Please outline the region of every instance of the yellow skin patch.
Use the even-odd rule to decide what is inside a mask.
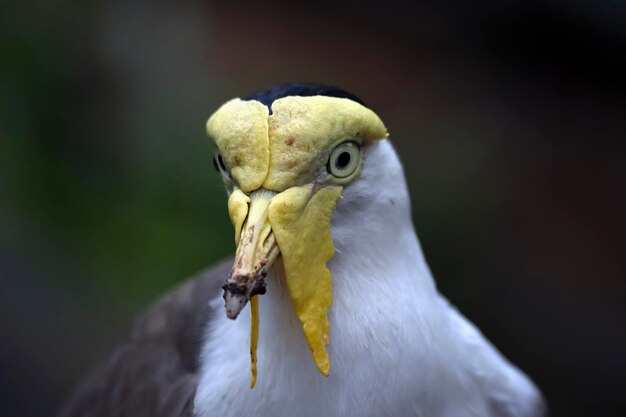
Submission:
[[[349,99],[322,96],[305,97],[291,96],[276,100],[272,105],[273,114],[269,115],[268,108],[258,101],[245,101],[234,99],[226,103],[211,116],[207,123],[207,134],[216,144],[237,187],[246,193],[262,188],[280,192],[290,187],[313,182],[324,167],[329,154],[335,146],[346,140],[352,140],[364,144],[387,137],[388,133],[382,122],[373,111]]]
[[[262,186],[270,190],[281,191],[293,186],[311,183],[316,180],[321,170],[325,171],[325,167],[329,154],[337,145],[346,140],[354,140],[361,143],[368,142],[386,137],[387,132],[383,124],[373,111],[351,100],[331,97],[298,97],[294,96],[276,100],[272,106],[273,114],[269,117],[270,149],[270,164],[267,177]]]
[[[248,205],[250,202],[250,198],[240,190],[238,189],[232,192],[228,201],[228,207],[230,218],[235,230],[235,242],[237,246],[241,237],[242,228],[248,213]]]
[[[256,386],[257,372],[257,352],[259,332],[258,307],[258,296],[254,296],[250,298],[251,314],[251,337],[250,346],[251,368],[251,377],[250,388],[252,389]]]
[[[242,191],[248,192],[261,187],[268,171],[269,161],[268,108],[258,101],[242,101],[238,99],[233,99],[226,103],[211,116],[207,123],[207,134],[213,139],[220,150],[232,177],[236,179]]]
[[[303,326],[304,332],[318,370],[325,376],[329,375],[330,363],[326,347],[329,341],[329,324],[327,313],[332,303],[332,288],[331,275],[326,264],[334,254],[334,247],[330,230],[331,217],[337,201],[341,196],[341,186],[328,186],[314,193],[312,184],[300,187],[293,187],[275,196],[269,206],[268,219],[273,230],[282,256],[288,290],[293,301],[296,313]]]
[[[373,111],[349,99],[322,96],[305,97],[291,96],[273,101],[271,116],[266,106],[256,101],[231,100],[215,112],[207,123],[207,133],[217,146],[235,185],[228,202],[229,213],[235,230],[235,239],[238,244],[248,214],[250,199],[247,194],[261,188],[278,192],[270,201],[267,220],[273,232],[282,257],[288,289],[318,370],[326,377],[330,372],[330,362],[326,348],[329,342],[329,323],[327,315],[332,303],[332,288],[331,275],[326,265],[335,252],[330,229],[331,217],[343,189],[342,185],[355,179],[359,171],[347,178],[339,179],[329,174],[326,169],[328,158],[335,147],[348,140],[363,145],[388,137],[385,126]],[[256,382],[256,349],[258,342],[258,296],[251,297],[252,326],[251,334],[252,388]]]

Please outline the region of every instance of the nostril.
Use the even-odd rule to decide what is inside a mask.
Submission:
[[[247,290],[246,290],[245,286],[239,285],[235,283],[227,283],[222,287],[224,290],[226,296],[226,292],[227,292],[233,295],[246,295]]]
[[[255,295],[262,295],[266,293],[266,289],[265,274],[262,274],[260,278],[256,281],[253,287],[250,292],[250,297],[254,296]]]

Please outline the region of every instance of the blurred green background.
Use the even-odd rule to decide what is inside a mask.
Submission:
[[[203,132],[206,119],[223,101],[286,81],[309,81],[337,85],[358,95],[381,115],[403,160],[412,194],[415,225],[440,289],[513,361],[541,386],[554,416],[625,415],[626,349],[625,154],[626,122],[626,8],[623,2],[454,1],[405,3],[392,0],[376,3],[319,1],[307,6],[281,1],[250,2],[98,1],[90,2],[46,0],[3,4],[0,20],[0,388],[1,416],[50,416],[80,378],[112,346],[133,317],[158,296],[188,276],[233,252],[232,232],[226,212],[225,194],[211,163],[212,149]]]

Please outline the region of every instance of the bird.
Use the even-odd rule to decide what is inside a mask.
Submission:
[[[380,117],[358,97],[342,89],[313,83],[288,83],[227,101],[210,116],[205,128],[216,149],[213,164],[225,184],[236,249],[234,256],[198,274],[168,293],[137,318],[117,346],[76,388],[61,412],[61,417],[133,416],[259,416],[299,416],[540,417],[548,411],[542,394],[529,377],[506,359],[438,290],[413,226],[410,199],[402,164]]]

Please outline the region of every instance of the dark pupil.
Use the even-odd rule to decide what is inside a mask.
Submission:
[[[221,171],[219,170],[225,171],[226,169],[225,164],[221,155],[222,154],[218,154],[214,160],[214,165],[216,170]]]
[[[338,169],[342,169],[346,168],[349,164],[351,159],[351,155],[347,152],[342,152],[339,156],[336,161],[336,166]]]

